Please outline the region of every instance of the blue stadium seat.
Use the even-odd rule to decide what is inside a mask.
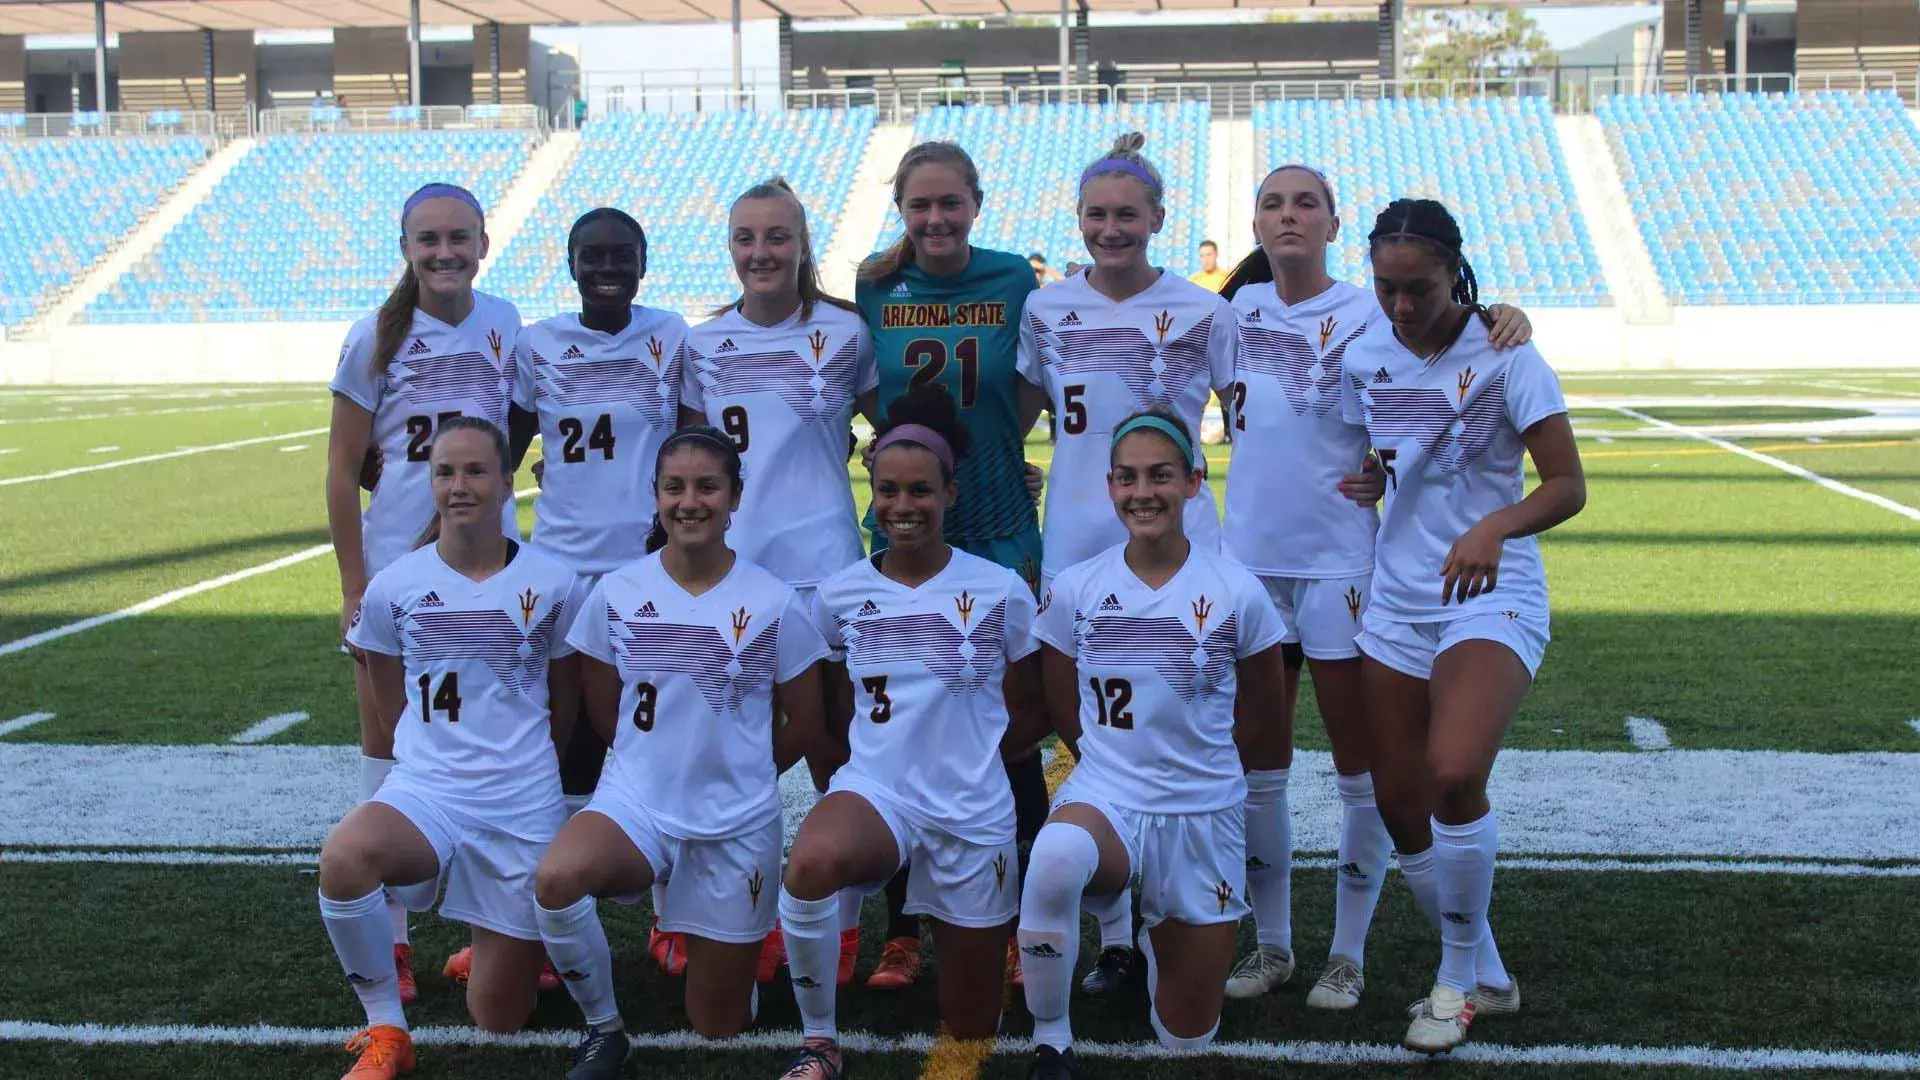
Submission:
[[[1624,95],[1604,98],[1596,107],[1642,234],[1665,290],[1679,304],[1920,303],[1920,135],[1896,93],[1866,93],[1678,95]]]
[[[77,279],[115,243],[136,227],[142,214],[152,208],[210,153],[207,142],[199,138],[87,138],[13,140],[0,147],[0,323],[22,323]]]
[[[531,320],[579,308],[578,293],[566,270],[565,239],[573,221],[586,210],[603,205],[624,209],[640,222],[649,236],[648,265],[640,299],[649,306],[692,313],[723,305],[740,293],[728,251],[726,223],[731,201],[750,185],[775,175],[785,176],[807,207],[815,256],[825,254],[875,122],[874,108],[801,110],[774,114],[747,110],[695,113],[617,113],[596,119],[583,130],[578,150],[485,278],[483,289],[512,299]]]
[[[506,131],[458,132],[431,131],[273,136],[265,139],[234,167],[155,250],[88,306],[82,316],[89,322],[257,321],[263,318],[334,320],[358,318],[377,307],[390,291],[400,269],[398,212],[407,195],[424,182],[445,181],[466,185],[488,208],[496,205],[528,159],[533,145],[526,133]]]
[[[1397,197],[1435,198],[1446,204],[1460,223],[1466,250],[1485,299],[1530,307],[1592,307],[1613,303],[1564,160],[1548,99],[1493,97],[1443,100],[1413,99],[1365,101],[1293,100],[1263,102],[1254,109],[1253,123],[1260,170],[1286,163],[1303,163],[1324,171],[1332,183],[1344,229],[1330,254],[1330,271],[1336,278],[1367,285],[1366,238],[1378,213]]]
[[[1152,261],[1184,276],[1198,267],[1197,245],[1204,239],[1209,175],[1209,105],[1196,102],[937,107],[922,114],[915,124],[914,141],[937,139],[958,142],[973,158],[980,171],[986,204],[971,237],[973,245],[1022,253],[1042,252],[1054,268],[1089,260],[1077,222],[1077,180],[1082,170],[1109,149],[1116,137],[1137,129],[1148,137],[1143,153],[1162,174],[1168,218],[1151,251]],[[897,212],[890,209],[876,248],[890,244],[904,229]]]

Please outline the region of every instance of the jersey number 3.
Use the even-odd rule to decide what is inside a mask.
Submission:
[[[873,704],[869,718],[875,725],[887,723],[891,717],[892,703],[887,691],[888,676],[868,676],[861,678],[862,686],[872,698]]]
[[[932,338],[921,338],[908,343],[903,354],[904,366],[914,371],[909,381],[910,389],[939,380],[948,362],[949,356],[946,342]],[[965,337],[953,345],[953,355],[960,363],[960,390],[957,403],[964,408],[974,407],[977,397],[979,374],[979,343],[976,337]]]

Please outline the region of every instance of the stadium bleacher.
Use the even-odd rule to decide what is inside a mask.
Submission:
[[[467,185],[486,206],[495,206],[526,163],[533,145],[528,133],[507,131],[416,131],[268,137],[246,155],[154,250],[84,310],[88,322],[250,321],[264,319],[355,319],[376,307],[388,294],[400,268],[397,213],[406,196],[423,182],[443,180]]]
[[[199,137],[44,139],[9,141],[0,151],[0,323],[21,323],[76,279],[121,238],[210,152],[207,142]]]
[[[1596,107],[1639,227],[1667,294],[1683,304],[1920,303],[1920,136],[1897,94],[1875,93],[1636,95],[1604,98]]]
[[[914,142],[936,139],[958,141],[976,160],[986,198],[982,216],[971,237],[976,246],[1026,253],[1043,252],[1054,267],[1089,258],[1077,225],[1075,181],[1084,168],[1110,148],[1115,138],[1135,129],[1148,136],[1143,153],[1160,170],[1166,190],[1167,220],[1152,249],[1153,262],[1183,275],[1197,268],[1197,245],[1205,236],[1209,164],[1209,106],[1201,102],[1076,105],[1051,104],[974,107],[936,107],[921,115],[914,127]],[[903,229],[897,212],[890,210],[877,246],[891,242]]]
[[[1359,101],[1300,99],[1264,102],[1253,110],[1254,142],[1262,168],[1293,162],[1309,164],[1329,174],[1344,227],[1329,259],[1334,277],[1366,284],[1366,237],[1377,214],[1396,197],[1429,197],[1445,202],[1458,221],[1484,297],[1525,307],[1586,307],[1612,303],[1566,164],[1548,99],[1490,97],[1448,100],[1410,99]]]
[[[579,148],[487,276],[483,288],[513,300],[530,319],[578,308],[578,293],[566,270],[565,236],[576,216],[602,204],[622,208],[637,218],[649,235],[648,267],[639,299],[650,306],[694,312],[723,304],[739,293],[727,250],[726,221],[731,202],[745,187],[774,175],[785,175],[807,207],[815,255],[824,255],[876,120],[872,107],[845,110],[810,109],[785,112],[621,113],[598,119],[583,131]]]

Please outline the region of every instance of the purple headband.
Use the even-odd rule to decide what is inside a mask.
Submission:
[[[896,426],[880,437],[875,446],[875,454],[895,444],[909,442],[922,447],[934,454],[944,467],[949,477],[955,473],[955,463],[951,448],[947,440],[936,431],[924,425],[908,423]]]
[[[464,188],[452,184],[435,182],[424,185],[410,195],[404,204],[401,219],[403,230],[405,220],[417,206],[426,201],[441,198],[452,198],[469,205],[481,217],[484,225],[485,213],[474,195]]]
[[[1079,180],[1082,187],[1095,176],[1116,172],[1131,176],[1141,181],[1157,197],[1162,193],[1162,187],[1142,165],[1127,158],[1119,157],[1108,157],[1096,162],[1085,170]]]
[[[1295,170],[1307,172],[1321,183],[1328,198],[1328,210],[1333,213],[1337,205],[1329,178],[1320,170],[1302,163],[1295,162],[1281,165],[1271,170],[1262,181],[1260,187],[1264,187],[1265,181],[1280,171]],[[1256,201],[1258,197],[1259,188],[1256,188]]]

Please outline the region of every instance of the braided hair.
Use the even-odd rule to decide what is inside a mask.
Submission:
[[[1368,238],[1370,252],[1375,252],[1385,243],[1412,242],[1423,246],[1454,270],[1454,279],[1451,296],[1454,302],[1468,307],[1485,320],[1489,319],[1485,308],[1479,304],[1477,277],[1462,250],[1462,235],[1457,222],[1445,206],[1436,200],[1403,198],[1394,201],[1380,213]]]

